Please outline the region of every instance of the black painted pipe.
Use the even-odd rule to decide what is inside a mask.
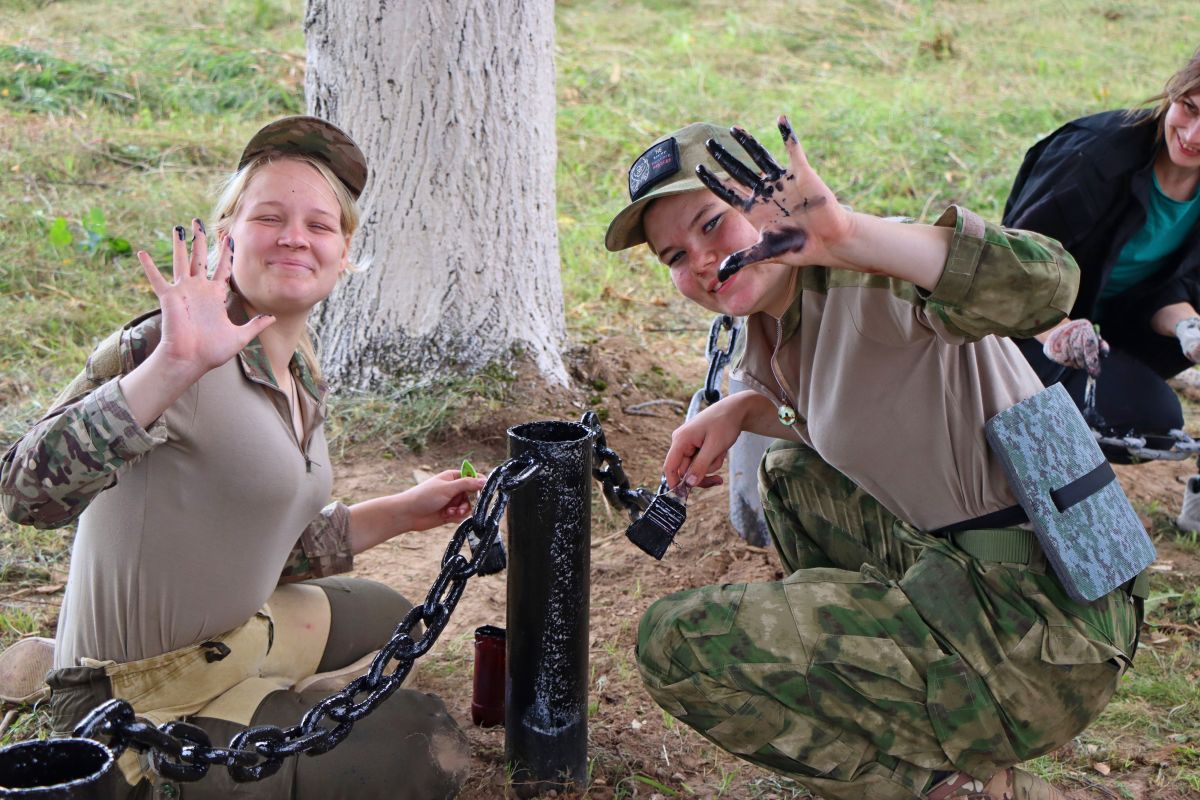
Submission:
[[[507,676],[505,716],[506,757],[512,769],[513,787],[523,798],[554,789],[586,786],[587,770],[588,621],[590,586],[590,539],[593,430],[579,423],[544,421],[518,425],[508,430],[509,457],[530,454],[541,470],[513,493],[507,510],[509,557],[507,584]]]
[[[111,789],[106,779],[112,777],[113,756],[108,749],[96,741],[80,738],[54,739],[25,741],[0,749],[0,798],[28,798],[32,800],[100,800],[111,796]]]

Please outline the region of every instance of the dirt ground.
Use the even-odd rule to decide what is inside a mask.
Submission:
[[[624,539],[625,515],[606,510],[594,486],[591,556],[589,786],[566,797],[691,797],[786,798],[806,796],[788,780],[728,756],[660,710],[642,688],[633,659],[637,621],[652,600],[671,591],[713,583],[779,579],[782,575],[777,558],[768,550],[747,545],[737,537],[727,519],[728,496],[723,486],[692,496],[687,523],[662,562],[656,562]],[[682,421],[681,411],[666,403],[630,410],[636,404],[665,399],[681,400],[704,379],[703,356],[669,335],[651,343],[613,336],[574,354],[574,376],[580,389],[540,393],[519,400],[483,425],[464,430],[420,455],[356,458],[340,466],[335,494],[355,501],[407,485],[423,473],[457,464],[467,453],[477,467],[493,467],[506,458],[506,426],[536,419],[577,420],[588,408],[607,409],[603,426],[610,444],[622,457],[633,484],[655,486],[671,431]],[[473,754],[472,775],[463,797],[470,800],[505,797],[504,729],[480,729],[470,722],[473,632],[478,625],[505,625],[506,586],[503,574],[472,579],[439,643],[415,672],[415,685],[441,695],[470,738]],[[359,557],[356,573],[386,582],[416,600],[423,597],[437,571],[450,526],[430,532],[403,536]],[[1174,508],[1179,501],[1182,479],[1193,471],[1188,462],[1160,462],[1117,470],[1134,500]],[[1154,759],[1121,772],[1120,779],[1132,795],[1107,788],[1099,775],[1064,784],[1073,800],[1096,797],[1173,798],[1184,795],[1146,789],[1155,770]],[[1160,564],[1179,573],[1200,575],[1200,562],[1165,542],[1159,546]]]

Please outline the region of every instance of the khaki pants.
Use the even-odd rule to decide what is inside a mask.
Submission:
[[[295,691],[293,687],[317,673],[340,669],[368,657],[385,643],[411,604],[385,586],[361,579],[329,578],[279,587],[259,613],[239,627],[212,640],[151,658],[122,664],[87,660],[79,666],[50,673],[52,724],[56,733],[67,733],[89,710],[110,697],[128,700],[140,718],[157,725],[181,718],[206,730],[215,746],[226,745],[237,732],[249,725],[293,726],[328,690]],[[112,781],[113,797],[214,798],[233,795],[260,798],[430,798],[454,796],[466,773],[469,760],[466,741],[438,698],[402,688],[355,726],[347,740],[321,757],[288,758],[279,773],[261,782],[233,784],[226,769],[214,766],[200,782],[175,784],[151,773],[146,757],[129,749],[118,762],[124,781]]]

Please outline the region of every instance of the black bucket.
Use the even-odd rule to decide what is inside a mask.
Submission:
[[[35,798],[39,800],[100,800],[109,796],[104,778],[112,768],[114,760],[111,752],[97,741],[80,738],[59,738],[23,742],[0,749],[0,798]]]

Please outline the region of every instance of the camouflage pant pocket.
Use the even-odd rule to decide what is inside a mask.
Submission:
[[[928,692],[927,708],[934,731],[947,758],[958,769],[973,775],[990,775],[999,768],[1021,761],[1014,752],[1005,731],[1001,716],[984,682],[955,654],[930,663],[926,676]]]
[[[1000,710],[1017,756],[1023,761],[1050,751],[1068,741],[1089,725],[1106,706],[1116,688],[1123,664],[1116,649],[1090,641],[1073,628],[1047,625],[1038,621],[1002,663],[983,677]]]
[[[720,640],[706,646],[705,640],[723,636],[732,630],[746,589],[745,584],[729,584],[722,586],[709,586],[672,594],[659,599],[648,608],[640,621],[636,648],[639,665],[643,673],[661,684],[673,683],[692,673],[722,668],[726,662],[728,643]]]
[[[795,775],[818,776],[840,781],[850,780],[856,773],[867,747],[866,743],[818,719],[797,714],[772,697],[760,694],[747,696],[742,706],[725,720],[707,730],[705,735],[724,749],[767,767]]]
[[[946,759],[926,711],[927,690],[925,681],[912,662],[913,656],[921,663],[929,653],[929,648],[914,648],[912,657],[892,639],[868,636],[826,635],[817,640],[807,676],[809,702],[818,715],[891,755],[912,764],[931,769],[943,768]]]

